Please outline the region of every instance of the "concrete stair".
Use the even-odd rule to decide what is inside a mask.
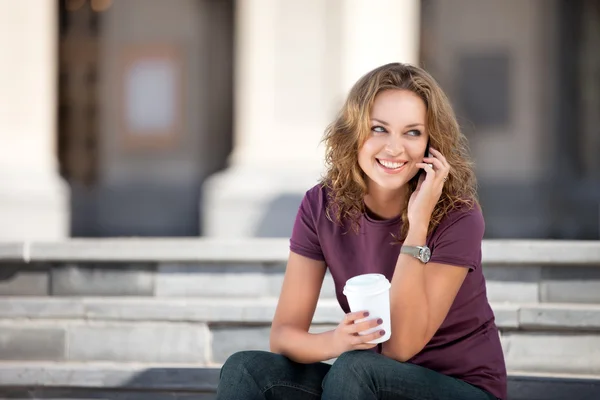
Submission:
[[[26,243],[0,244],[0,398],[27,399],[212,399],[218,380],[219,367],[233,352],[248,349],[268,349],[268,334],[283,276],[287,249],[287,240],[268,240],[233,242],[214,242],[198,240],[79,240],[62,243]],[[496,315],[510,376],[509,391],[511,400],[600,399],[600,242],[521,242],[499,241],[483,243],[488,295]],[[342,315],[334,297],[331,277],[327,275],[312,327],[315,332],[336,326]]]
[[[236,351],[248,349],[268,349],[268,331],[276,303],[276,297],[260,298],[94,298],[0,297],[0,398],[32,398],[143,398],[212,399],[218,382],[218,369],[228,356]],[[510,373],[511,399],[563,399],[564,393],[571,393],[568,400],[600,398],[600,305],[580,304],[519,304],[493,303]],[[328,329],[340,321],[341,313],[334,299],[321,299],[315,315],[312,331]]]
[[[214,399],[219,375],[219,368],[178,365],[151,365],[92,363],[16,363],[0,363],[0,397],[15,399],[186,399],[208,400]],[[596,377],[569,375],[519,374],[511,373],[509,377],[509,400],[597,400],[600,392],[600,380]]]
[[[121,298],[48,298],[0,297],[0,353],[3,360],[71,362],[96,362],[194,363],[200,365],[220,365],[233,352],[246,349],[268,349],[268,334],[277,298],[189,298],[185,299]],[[509,369],[526,372],[543,372],[577,374],[600,374],[600,305],[580,304],[512,304],[492,303],[500,330]],[[342,313],[334,299],[322,299],[317,307],[312,329],[316,331],[333,328],[342,319]]]

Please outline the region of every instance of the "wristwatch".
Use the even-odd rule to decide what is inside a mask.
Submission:
[[[400,253],[405,254],[411,255],[419,260],[423,263],[427,263],[430,259],[431,253],[430,249],[425,245],[423,246],[402,246],[400,252]]]

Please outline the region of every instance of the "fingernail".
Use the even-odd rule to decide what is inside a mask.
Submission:
[[[364,312],[363,316],[364,314],[364,317],[368,317],[369,316],[369,312],[367,311],[368,312]]]
[[[383,322],[383,321],[381,318],[377,320],[377,324],[381,325]]]
[[[385,335],[385,331],[383,330],[381,330],[380,333],[381,336]]]

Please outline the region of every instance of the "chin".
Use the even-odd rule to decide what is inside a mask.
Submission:
[[[380,189],[391,191],[397,191],[401,189],[406,186],[408,182],[405,180],[398,180],[394,181],[378,179],[379,180],[372,180],[372,182],[376,184]]]

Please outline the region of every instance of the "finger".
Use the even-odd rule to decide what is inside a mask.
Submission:
[[[442,154],[442,153],[434,149],[433,148],[434,151],[430,153],[430,158],[434,158],[439,160],[442,164],[445,170],[449,171],[450,169],[450,165],[447,160]]]
[[[366,335],[361,335],[353,338],[352,341],[354,346],[358,346],[366,344],[370,344],[368,342],[378,339],[385,335],[385,331],[383,330],[378,330],[374,332]]]
[[[431,148],[430,149],[431,154],[441,161],[447,168],[449,168],[449,164],[447,160],[443,154],[439,151],[435,149]]]
[[[351,333],[356,333],[363,332],[378,326],[382,324],[384,320],[380,319],[374,319],[372,320],[366,321],[358,323],[353,324],[350,328],[349,331]]]
[[[449,167],[448,167],[442,163],[442,161],[436,158],[432,157],[427,157],[429,158],[424,158],[424,161],[428,163],[434,164],[434,168],[436,172],[436,178],[438,177],[443,178],[447,177],[449,174]]]
[[[353,324],[356,320],[364,318],[369,316],[369,312],[365,310],[361,310],[363,311],[352,312],[345,315],[343,323],[347,324]]]
[[[379,344],[375,343],[364,343],[356,345],[353,348],[356,350],[367,350],[375,347]]]
[[[443,164],[443,162],[437,158],[433,157],[427,157],[423,159],[425,163],[429,163],[434,165],[434,168],[438,170],[439,171],[444,171],[448,168]]]
[[[362,336],[361,338],[366,342],[372,341],[380,338],[385,335],[385,332],[382,328],[381,330],[377,330],[377,331],[367,335]]]
[[[435,177],[436,173],[431,163],[416,163],[415,165],[418,167],[423,169],[426,173],[425,180],[432,179],[436,178]]]

